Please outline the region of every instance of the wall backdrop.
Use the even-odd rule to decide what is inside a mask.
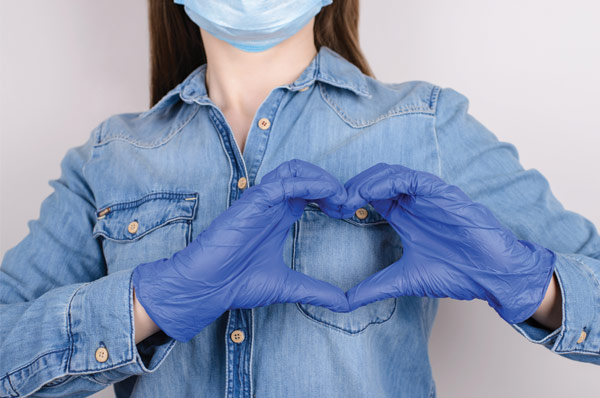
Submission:
[[[537,169],[549,179],[552,190],[566,208],[581,213],[600,227],[598,148],[600,144],[600,128],[598,124],[600,81],[600,28],[596,16],[600,14],[600,4],[591,0],[574,0],[568,3],[557,0],[470,0],[411,2],[391,0],[362,0],[361,43],[378,79],[388,82],[423,80],[458,90],[470,99],[470,112],[502,140],[516,144],[524,167]],[[47,181],[59,177],[59,164],[68,149],[84,142],[92,128],[112,114],[145,110],[148,104],[148,56],[146,8],[144,0],[119,1],[35,0],[16,2],[0,0],[0,258],[28,234],[27,221],[38,217],[41,201],[52,192]],[[560,357],[523,339],[484,303],[442,300],[430,344],[431,358],[439,397],[593,397],[600,391],[599,368]],[[112,389],[105,389],[95,397],[113,397]]]

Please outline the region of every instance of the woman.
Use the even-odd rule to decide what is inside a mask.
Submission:
[[[499,315],[527,337],[571,358],[598,363],[595,305],[598,299],[596,282],[600,269],[600,237],[585,218],[563,210],[539,173],[521,168],[513,146],[501,142],[467,113],[466,97],[423,81],[389,85],[373,80],[356,41],[357,2],[273,2],[267,9],[206,1],[185,2],[186,8],[167,2],[151,2],[153,65],[153,107],[145,113],[113,116],[97,127],[85,144],[69,151],[62,164],[63,173],[24,241],[6,253],[1,269],[0,395],[82,396],[114,383],[118,396],[387,396],[435,396],[427,354],[427,340],[439,297],[486,299]]]

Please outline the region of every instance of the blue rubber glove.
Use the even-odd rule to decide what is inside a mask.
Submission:
[[[258,307],[276,303],[302,303],[321,306],[334,311],[347,312],[349,308],[345,293],[339,288],[290,269],[283,261],[283,246],[291,226],[300,218],[307,203],[312,200],[325,209],[340,209],[348,196],[340,182],[324,170],[307,162],[294,159],[284,163],[264,176],[260,184],[249,188],[225,211],[221,214],[185,248],[168,258],[138,265],[133,271],[133,281],[137,298],[154,322],[168,335],[179,341],[188,341],[227,310]]]
[[[403,255],[399,260],[348,290],[347,295],[351,310],[371,302],[391,297],[406,296],[448,297],[462,300],[485,299],[507,323],[516,323],[528,319],[537,309],[543,300],[554,269],[555,253],[534,243],[517,239],[513,233],[502,226],[490,210],[481,204],[471,201],[467,195],[456,186],[446,184],[443,180],[429,173],[412,170],[402,166],[379,163],[348,180],[345,185],[348,192],[348,204],[357,207],[366,200],[386,219],[403,240]]]

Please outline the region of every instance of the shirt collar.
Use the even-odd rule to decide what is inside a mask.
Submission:
[[[361,72],[359,68],[328,47],[322,46],[307,68],[303,72],[289,87],[292,90],[297,90],[310,85],[316,81],[320,81],[337,87],[349,90],[358,95],[370,97],[368,89],[366,76]]]
[[[281,86],[293,91],[297,91],[313,84],[316,80],[339,88],[346,89],[358,95],[370,97],[366,77],[356,66],[328,47],[322,46],[310,63],[293,83]],[[211,102],[207,94],[205,82],[206,63],[197,68],[182,82],[164,96],[158,103],[170,103],[175,95],[179,95],[183,101],[190,103],[207,104]]]

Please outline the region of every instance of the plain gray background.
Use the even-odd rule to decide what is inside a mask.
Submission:
[[[469,0],[410,2],[390,0],[362,0],[361,44],[379,80],[393,82],[424,80],[460,91],[471,100],[470,112],[502,140],[516,144],[524,167],[539,169],[549,180],[554,193],[567,209],[579,212],[600,226],[598,148],[600,144],[599,110],[600,72],[600,6],[593,0],[574,0],[568,3],[556,0]],[[148,52],[145,0],[118,1],[34,0],[17,2],[0,0],[0,188],[0,257],[28,234],[27,221],[38,217],[41,201],[52,192],[47,181],[59,177],[59,165],[68,148],[84,143],[93,127],[112,114],[145,110],[148,104]],[[432,365],[440,397],[598,397],[600,389],[599,367],[567,360],[526,341],[482,302],[442,301],[430,345]],[[107,389],[96,396],[112,397],[112,389]]]

